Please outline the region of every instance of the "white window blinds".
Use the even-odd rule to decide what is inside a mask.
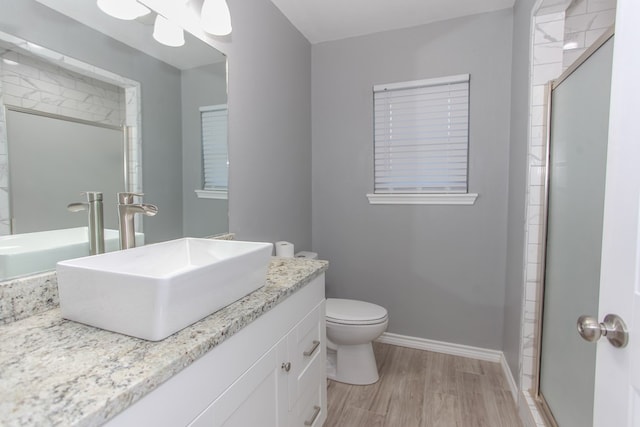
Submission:
[[[203,189],[211,191],[226,191],[228,187],[228,160],[227,137],[227,105],[214,105],[200,108],[201,117],[202,137],[203,163],[204,178]]]
[[[374,193],[386,194],[467,193],[469,102],[469,74],[441,78],[374,86]]]

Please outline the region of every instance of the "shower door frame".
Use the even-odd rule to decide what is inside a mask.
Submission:
[[[533,397],[546,425],[550,427],[560,427],[542,393],[540,386],[543,323],[546,259],[549,207],[550,163],[550,150],[551,136],[552,92],[610,39],[615,35],[615,27],[611,27],[601,36],[573,63],[556,79],[549,81],[546,86],[544,102],[545,106],[545,120],[544,124],[546,136],[545,153],[546,164],[545,173],[545,181],[543,198],[544,202],[544,209],[542,217],[541,234],[540,264],[537,272],[540,279],[540,285],[537,291],[535,338],[534,346],[535,354],[533,378]]]

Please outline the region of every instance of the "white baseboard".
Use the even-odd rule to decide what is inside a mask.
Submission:
[[[463,345],[407,336],[385,332],[376,341],[387,344],[435,352],[493,362],[499,363],[504,356],[501,351]]]
[[[503,372],[516,405],[518,404],[518,397],[519,393],[517,385],[506,361],[503,352],[495,350],[438,341],[415,337],[408,336],[385,332],[376,341],[382,343],[422,350],[424,350],[492,362],[500,363]]]

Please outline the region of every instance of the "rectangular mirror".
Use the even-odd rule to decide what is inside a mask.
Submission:
[[[157,204],[160,214],[137,224],[147,244],[185,236],[202,237],[228,232],[227,198],[199,198],[195,192],[204,188],[200,107],[227,103],[226,58],[220,52],[185,31],[185,45],[179,48],[163,46],[152,38],[154,14],[132,21],[122,21],[101,13],[94,1],[72,0],[25,0],[18,2],[0,0],[0,105],[0,257],[3,253],[2,240],[17,233],[87,226],[86,214],[66,212],[67,204],[82,200],[78,191],[105,191],[105,219],[116,216],[116,199],[106,193],[113,191],[99,176],[107,172],[88,168],[96,182],[79,182],[77,177],[66,183],[63,177],[71,176],[69,163],[76,166],[106,163],[106,158],[116,154],[97,154],[81,141],[71,141],[70,137],[81,133],[72,129],[69,136],[33,123],[42,119],[58,125],[62,121],[98,128],[105,125],[126,130],[120,133],[124,158],[110,159],[124,167],[107,167],[120,182],[121,191],[144,192],[144,202]],[[36,210],[29,201],[44,199],[14,176],[12,168],[19,168],[23,177],[35,176],[38,171],[50,177],[55,186],[68,193],[52,195]],[[24,156],[21,164],[13,165],[12,152],[18,160],[20,139],[42,144],[48,142],[56,147],[47,155],[42,148],[35,148],[40,158]],[[53,136],[71,145],[70,152],[54,141]],[[18,114],[29,116],[28,124],[18,125]],[[26,226],[19,225],[24,212],[31,214]],[[0,281],[9,278],[0,269]],[[95,141],[93,136],[85,136],[80,139]],[[55,216],[65,220],[48,222]],[[78,144],[83,145],[84,153],[79,153]],[[34,133],[26,135],[24,126]],[[109,218],[108,229],[114,225]]]

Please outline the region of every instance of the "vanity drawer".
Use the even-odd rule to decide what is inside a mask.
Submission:
[[[289,422],[289,427],[318,427],[322,426],[327,416],[326,412],[327,408],[326,403],[326,381],[320,381],[317,379],[314,385],[309,389],[304,390],[298,402],[290,413]]]
[[[326,369],[326,350],[324,324],[324,302],[319,305],[300,322],[295,327],[288,337],[288,346],[292,369],[289,378],[289,409],[293,408],[301,394],[310,389],[308,388],[322,380],[317,376],[322,374],[322,370]]]

